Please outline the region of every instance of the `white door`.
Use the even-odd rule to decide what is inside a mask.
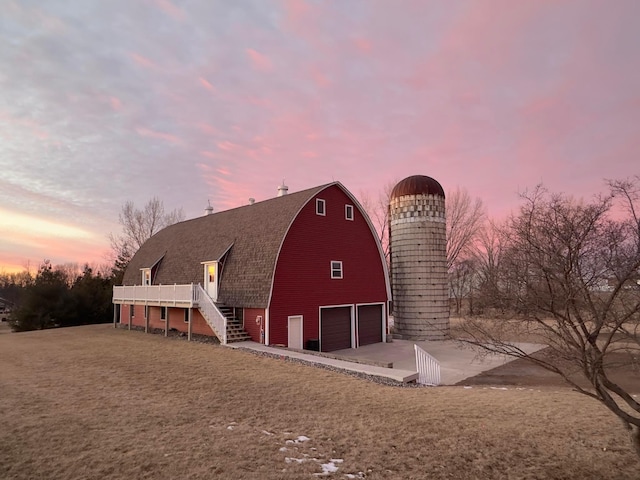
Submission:
[[[303,316],[289,316],[288,319],[288,347],[295,349],[303,349]]]
[[[205,289],[213,301],[217,301],[218,287],[218,263],[216,262],[204,263]]]

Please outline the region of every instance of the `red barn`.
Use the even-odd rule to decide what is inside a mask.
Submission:
[[[147,241],[134,256],[125,273],[123,285],[114,287],[114,303],[120,305],[118,313],[120,322],[150,328],[158,328],[217,336],[223,344],[234,341],[248,339],[266,344],[331,351],[385,341],[387,330],[387,307],[390,296],[388,274],[381,246],[368,217],[352,194],[339,181],[299,192],[182,222],[163,229]]]

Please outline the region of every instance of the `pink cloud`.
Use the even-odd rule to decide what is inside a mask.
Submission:
[[[217,142],[216,145],[219,149],[226,151],[230,151],[238,149],[238,145],[228,141],[223,141],[221,142]]]
[[[201,156],[212,159],[216,159],[217,158],[217,154],[213,152],[209,151],[201,151],[199,152]]]
[[[146,68],[155,69],[157,68],[157,66],[153,61],[148,58],[136,53],[129,53],[130,56],[134,61],[138,65]]]
[[[110,97],[109,100],[111,106],[113,110],[118,111],[122,109],[122,103],[120,99],[116,97]]]
[[[142,127],[138,127],[134,130],[141,136],[154,138],[164,140],[171,143],[182,143],[182,140],[178,137],[174,135],[166,133],[156,131],[152,130]]]
[[[214,86],[208,81],[204,78],[203,77],[199,77],[199,81],[202,86],[208,90],[212,91],[213,92],[216,90]]]
[[[249,58],[254,69],[263,72],[269,72],[273,70],[273,66],[271,61],[268,57],[261,53],[251,48],[245,50],[247,55]]]
[[[371,41],[365,38],[357,38],[353,40],[353,42],[357,49],[362,53],[363,53],[367,54],[371,52],[372,45]]]
[[[169,0],[154,0],[155,5],[166,14],[175,20],[182,21],[187,17],[184,10],[178,7]]]
[[[218,129],[215,127],[207,123],[201,122],[194,125],[204,133],[210,135],[215,135],[220,133]]]

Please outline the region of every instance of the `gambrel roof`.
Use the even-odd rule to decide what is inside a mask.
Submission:
[[[304,205],[320,192],[330,186],[337,185],[344,189],[337,181],[302,191],[174,224],[160,231],[145,242],[132,259],[125,273],[123,285],[141,285],[141,269],[157,265],[152,284],[194,284],[203,283],[204,273],[202,262],[218,261],[225,257],[221,274],[218,301],[231,306],[242,307],[267,308],[272,280],[280,247],[291,224]]]

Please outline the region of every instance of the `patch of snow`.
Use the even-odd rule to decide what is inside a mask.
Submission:
[[[227,430],[233,430],[234,428],[234,426],[233,425],[229,425],[227,428]]]
[[[280,452],[284,452],[289,450],[285,447],[281,447],[279,450]]]
[[[274,434],[268,431],[264,430],[262,430],[262,433],[269,436],[275,435]]]
[[[287,444],[297,444],[305,442],[311,440],[310,438],[303,435],[301,435],[296,438],[297,439],[292,440],[290,439],[285,442]]]
[[[300,459],[293,457],[285,457],[285,462],[288,463],[296,462],[298,463],[302,463],[308,460],[307,458],[300,458]]]
[[[349,473],[344,475],[348,478],[351,479],[364,479],[365,477],[365,476],[364,472],[361,471],[356,474],[351,474]]]
[[[320,465],[322,469],[322,473],[316,473],[313,475],[318,476],[324,476],[329,475],[338,471],[338,467],[336,464],[342,463],[345,460],[341,459],[329,459],[331,460],[327,463],[323,464]]]
[[[508,390],[508,388],[504,387],[490,387],[490,389],[497,390]]]
[[[465,386],[462,388],[467,389],[471,389],[474,387],[470,386]]]

